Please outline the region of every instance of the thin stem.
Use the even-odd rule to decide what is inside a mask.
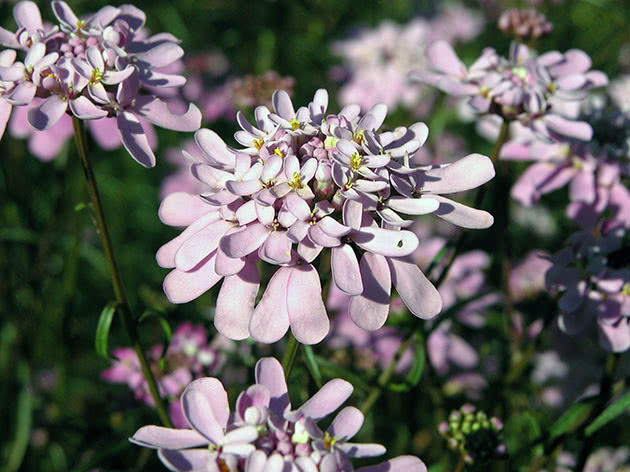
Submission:
[[[594,444],[594,440],[585,440],[585,429],[596,417],[600,415],[605,408],[610,396],[611,396],[614,376],[618,363],[620,357],[620,353],[609,353],[606,362],[600,385],[600,389],[596,406],[593,409],[587,420],[583,422],[579,430],[582,447],[579,454],[577,470],[582,470],[591,451]]]
[[[461,250],[469,233],[466,231],[461,231],[456,242],[452,245],[454,248],[448,256],[447,262],[437,278],[436,277],[435,285],[439,287],[446,277],[457,255]],[[504,120],[501,126],[497,140],[494,145],[490,158],[495,166],[496,167],[501,149],[507,140],[509,133],[509,122]],[[477,192],[473,206],[475,208],[479,207],[483,201],[487,186],[483,185]],[[431,271],[437,264],[433,260],[427,274],[430,276]]]
[[[464,455],[461,455],[457,466],[455,470],[455,472],[461,472],[464,470],[465,464]]]
[[[401,357],[415,338],[415,334],[413,334],[400,345],[394,356],[388,365],[378,378],[377,384],[370,392],[366,399],[360,407],[360,409],[364,415],[369,411],[379,398],[395,372],[396,367]]]
[[[283,356],[282,364],[285,375],[286,380],[288,381],[289,377],[295,361],[300,344],[297,340],[293,335],[294,334],[289,333],[289,338],[287,346]]]
[[[101,240],[116,299],[118,305],[117,310],[122,319],[124,328],[127,333],[140,362],[141,368],[162,423],[166,426],[172,427],[164,400],[160,397],[156,380],[152,373],[143,348],[140,342],[137,330],[136,320],[132,317],[122,281],[116,262],[113,249],[97,184],[87,148],[87,141],[83,122],[73,116],[73,126],[75,139],[87,184],[97,229]]]

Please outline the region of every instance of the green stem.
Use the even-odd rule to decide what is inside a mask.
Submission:
[[[581,424],[579,432],[579,437],[582,446],[578,457],[577,470],[583,469],[594,444],[593,440],[586,440],[585,435],[585,429],[596,417],[600,415],[605,408],[610,396],[611,396],[614,376],[618,363],[620,357],[620,353],[609,353],[605,365],[604,371],[600,385],[600,389],[597,403],[590,414],[588,419]]]
[[[136,320],[132,317],[122,281],[116,262],[112,245],[98,188],[96,179],[88,153],[85,129],[83,122],[77,118],[73,116],[73,129],[79,155],[83,168],[94,214],[97,230],[100,236],[118,307],[117,311],[122,319],[124,328],[127,333],[140,362],[141,368],[162,423],[166,426],[172,427],[164,400],[160,397],[156,380],[151,370],[138,336]]]
[[[388,365],[378,378],[376,386],[371,390],[366,399],[360,407],[360,409],[365,416],[379,398],[395,372],[396,367],[400,359],[414,339],[415,334],[413,334],[400,345],[394,356]]]
[[[288,381],[289,377],[295,361],[300,344],[297,340],[293,335],[294,334],[289,333],[289,338],[287,346],[283,356],[282,364],[285,375],[286,380]]]
[[[466,239],[469,232],[465,231],[461,231],[456,242],[452,245],[454,248],[448,255],[447,262],[437,278],[436,279],[435,284],[438,288],[446,277],[457,255],[461,250],[464,245]],[[509,133],[509,122],[504,120],[501,126],[497,140],[495,143],[490,157],[496,169],[497,162],[499,158],[500,150],[507,140]],[[480,187],[477,192],[473,206],[475,208],[479,207],[483,201],[487,186],[484,185]],[[437,265],[434,260],[426,274],[430,276],[431,270]],[[450,251],[446,251],[445,255],[449,252]]]
[[[461,472],[464,470],[465,464],[464,455],[461,455],[457,466],[455,470],[455,472]]]

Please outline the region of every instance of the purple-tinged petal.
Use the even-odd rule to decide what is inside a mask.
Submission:
[[[41,131],[46,130],[53,126],[63,115],[67,109],[68,103],[57,95],[52,95],[41,103],[40,107],[32,108],[28,111],[28,121],[34,128]]]
[[[542,118],[542,119],[547,128],[553,132],[563,136],[576,138],[583,141],[590,141],[592,138],[593,131],[591,126],[585,122],[568,120],[556,114],[549,114]]]
[[[315,243],[307,235],[298,245],[297,252],[301,258],[310,263],[320,254],[323,249],[322,246]]]
[[[253,194],[262,189],[262,183],[258,180],[249,180],[243,181],[231,180],[226,182],[226,186],[227,190],[233,194],[240,196],[248,196]]]
[[[213,404],[216,398],[210,397],[210,394],[197,388],[189,388],[186,389],[181,398],[182,408],[187,421],[193,429],[197,431],[205,437],[212,443],[219,446],[223,441],[224,433],[223,429],[217,418],[215,418]],[[212,381],[217,379],[208,378],[198,380]]]
[[[122,112],[117,115],[117,122],[123,144],[125,148],[138,163],[145,167],[150,168],[155,166],[156,158],[150,146],[146,135],[142,126],[135,115],[129,112]]]
[[[287,92],[283,90],[276,90],[272,96],[272,101],[273,107],[276,113],[281,117],[287,120],[293,119],[295,117],[295,113],[293,105],[291,100]]]
[[[306,417],[309,417],[316,421],[325,417],[334,411],[346,401],[352,393],[353,389],[352,384],[342,379],[338,378],[329,381],[297,410]]]
[[[433,213],[437,216],[463,228],[474,229],[484,229],[492,226],[494,220],[492,215],[485,211],[472,208],[462,204],[440,196],[432,195],[432,197],[440,202],[440,207]]]
[[[152,68],[161,68],[169,65],[181,58],[185,51],[178,45],[172,42],[166,42],[161,42],[156,45],[150,45],[150,43],[145,43],[142,51],[135,52],[134,56],[143,61],[149,63]]]
[[[400,456],[383,463],[371,466],[362,467],[356,471],[358,472],[427,472],[427,468],[421,460],[413,456]]]
[[[163,223],[170,226],[187,226],[193,223],[202,216],[214,210],[214,208],[205,203],[198,195],[194,195],[183,192],[175,192],[166,196],[161,203],[158,212],[158,216]]]
[[[376,330],[383,326],[388,316],[391,288],[391,280],[390,269],[386,258],[381,255],[366,252],[361,259],[360,264],[361,276],[364,289],[362,294],[351,298],[349,309],[349,315],[353,322],[362,329],[371,330]]]
[[[289,327],[289,317],[287,309],[287,287],[291,273],[291,268],[287,267],[280,267],[271,278],[261,300],[256,307],[250,321],[249,328],[251,337],[258,342],[267,343],[274,343],[283,337]]]
[[[368,444],[360,443],[362,444],[352,443],[342,443],[337,445],[337,448],[341,451],[348,457],[358,458],[367,457],[373,457],[382,455],[386,453],[386,448],[379,444]]]
[[[351,233],[351,239],[364,250],[385,256],[396,257],[401,257],[411,254],[418,246],[419,242],[417,237],[413,232],[404,230],[400,231],[391,230],[374,227],[362,227],[360,231]]]
[[[206,447],[205,449],[191,449],[181,450],[159,449],[158,456],[165,466],[171,470],[182,472],[194,472],[203,471],[214,472],[210,469],[211,463],[211,454]]]
[[[610,324],[598,319],[599,335],[600,344],[609,351],[619,353],[627,351],[630,347],[630,325],[626,317],[621,317],[616,323]]]
[[[211,409],[213,417],[224,431],[227,428],[230,412],[227,393],[221,382],[216,378],[205,377],[195,380],[188,385],[184,393],[195,391],[199,392],[208,399],[208,403]]]
[[[261,358],[256,364],[255,371],[256,383],[265,386],[269,391],[271,395],[271,400],[269,406],[272,411],[282,417],[284,412],[290,405],[287,386],[283,370],[281,365],[274,357]]]
[[[172,270],[164,279],[163,288],[166,295],[171,303],[186,303],[197,298],[215,285],[222,277],[215,272],[215,267],[216,252],[202,261],[193,270],[185,272],[177,269]]]
[[[258,252],[259,258],[271,264],[278,265],[288,264],[292,258],[291,250],[292,248],[292,242],[287,236],[287,232],[283,231],[273,231],[263,243]]]
[[[151,425],[140,428],[129,440],[133,443],[145,447],[157,449],[180,449],[204,446],[208,443],[207,439],[197,432],[189,429],[176,429]]]
[[[220,220],[210,224],[196,233],[185,241],[183,243],[177,251],[175,257],[175,267],[180,270],[185,271],[191,270],[218,247],[219,241],[228,230],[233,227],[233,223],[224,220]]]
[[[259,248],[264,242],[270,234],[269,229],[264,225],[259,223],[255,223],[248,226],[242,231],[224,236],[220,242],[220,246],[223,252],[228,256],[234,258],[240,258],[248,255]]]
[[[234,340],[246,339],[249,335],[249,323],[254,311],[255,302],[259,287],[259,279],[258,270],[254,262],[248,262],[238,274],[226,277],[219,293],[215,310],[214,323],[217,331],[228,338]]]
[[[387,258],[391,272],[392,281],[405,305],[416,316],[425,319],[429,319],[435,317],[442,309],[442,300],[438,291],[422,272],[416,264],[407,258]]]
[[[435,212],[439,207],[439,202],[430,196],[423,196],[419,198],[409,198],[401,196],[393,196],[387,200],[387,205],[392,209],[399,212],[412,215],[422,215]]]
[[[303,199],[294,193],[290,193],[285,197],[284,202],[288,211],[292,213],[296,218],[303,221],[309,218],[311,214],[311,210],[307,202]]]
[[[158,126],[168,129],[191,132],[199,129],[201,125],[202,115],[198,107],[193,104],[189,104],[187,111],[179,115],[172,113],[168,108],[167,104],[156,97],[150,96],[140,96],[136,98],[136,102],[133,108],[137,113],[148,121]]]
[[[16,4],[13,10],[13,14],[16,22],[20,27],[24,27],[29,32],[33,32],[44,29],[41,16],[39,9],[35,3],[31,1],[21,1]]]
[[[343,225],[331,217],[330,216],[326,216],[320,220],[317,225],[323,232],[329,236],[336,238],[340,238],[350,233],[353,230],[350,227]]]
[[[360,229],[363,216],[363,207],[361,203],[355,200],[345,200],[343,208],[343,221],[344,225],[348,226],[355,230],[359,230]]]
[[[420,175],[422,179],[422,191],[435,194],[442,194],[459,192],[475,188],[491,180],[495,175],[494,167],[491,160],[486,156],[478,154],[471,154],[451,164],[437,168],[428,170]]]
[[[337,415],[328,429],[328,431],[332,437],[345,440],[349,439],[355,436],[361,428],[364,420],[364,416],[361,411],[354,407],[344,407]]]
[[[427,49],[426,55],[431,65],[444,74],[451,75],[461,78],[466,75],[466,67],[456,55],[451,45],[447,41],[440,40],[430,45]]]
[[[287,309],[292,332],[298,341],[304,344],[315,344],[323,340],[329,331],[330,324],[322,298],[321,286],[318,272],[309,263],[291,268],[287,289]]]
[[[0,140],[2,139],[6,126],[11,114],[12,109],[12,105],[5,101],[0,99]]]
[[[324,233],[318,225],[312,225],[308,230],[308,234],[311,240],[316,244],[320,246],[327,247],[335,247],[341,245],[341,239],[337,238]]]
[[[220,220],[220,214],[216,211],[212,211],[200,217],[190,225],[178,236],[162,246],[158,251],[156,255],[156,259],[160,267],[169,268],[175,268],[175,255],[183,243],[189,238],[210,224]]]
[[[68,102],[70,109],[75,116],[80,119],[85,120],[104,118],[108,115],[107,111],[97,106],[85,96],[80,96]]]
[[[231,258],[226,255],[219,247],[217,253],[215,264],[215,269],[216,273],[225,277],[231,276],[239,273],[245,266],[247,262],[246,258]],[[241,230],[241,228],[235,228],[229,232],[236,232]]]
[[[74,29],[76,27],[79,20],[71,9],[66,2],[60,1],[53,1],[52,4],[53,12],[58,20],[62,23]]]
[[[233,167],[235,163],[235,154],[233,151],[229,150],[225,142],[214,132],[208,129],[203,128],[198,130],[194,135],[195,141],[202,152],[211,159],[211,163],[215,162],[223,165],[229,168]]]
[[[337,247],[333,247],[331,251],[331,267],[333,279],[338,288],[345,293],[349,295],[358,295],[362,293],[364,288],[362,283],[361,274],[359,267],[359,263],[352,247],[347,244]]]

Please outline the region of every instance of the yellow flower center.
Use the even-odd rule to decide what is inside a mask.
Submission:
[[[337,442],[337,438],[333,437],[332,438],[328,432],[326,432],[324,438],[324,445],[326,449],[331,450],[335,443]]]
[[[264,143],[263,139],[255,138],[253,141],[253,143],[256,149],[259,150],[260,150]]]
[[[86,25],[86,21],[84,20],[77,20],[77,21],[76,25],[78,30],[82,30]]]
[[[361,144],[364,138],[364,132],[363,130],[360,130],[355,132],[354,131],[353,138],[356,143]]]
[[[277,148],[274,150],[274,154],[278,155],[279,157],[283,158],[285,157],[283,152],[279,149],[281,148]]]
[[[512,69],[512,73],[516,76],[520,78],[521,80],[525,80],[528,76],[528,70],[524,67],[515,67]]]
[[[489,97],[490,88],[486,85],[483,85],[480,89],[480,94],[484,99],[488,99]]]
[[[90,80],[90,84],[94,84],[93,85],[98,83],[102,80],[103,74],[98,68],[94,68],[92,72],[92,75]]]
[[[301,176],[298,172],[294,172],[292,176],[292,179],[288,182],[289,186],[293,188],[294,189],[302,189],[303,185]]]
[[[630,296],[630,282],[629,282],[625,284],[624,285],[621,292],[623,296]]]
[[[297,130],[300,126],[300,124],[298,120],[294,118],[290,120],[290,124],[292,128],[293,131]]]
[[[557,89],[557,85],[555,83],[551,82],[547,85],[547,91],[550,93],[555,93]]]
[[[350,160],[351,168],[356,171],[357,170],[361,167],[362,163],[362,157],[359,153],[355,152],[351,156]]]

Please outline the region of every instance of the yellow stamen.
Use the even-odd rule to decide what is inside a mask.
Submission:
[[[331,450],[331,449],[337,441],[337,438],[333,437],[332,438],[328,432],[326,432],[324,438],[324,445],[326,449]]]
[[[294,131],[298,129],[300,126],[300,124],[298,120],[294,118],[289,121],[291,126]]]
[[[302,189],[303,187],[302,179],[301,175],[297,172],[293,172],[292,179],[288,182],[289,186],[293,188],[294,189]]]
[[[354,133],[353,136],[354,141],[358,143],[359,144],[361,144],[364,138],[364,132],[363,130],[359,130]]]
[[[283,158],[285,157],[283,152],[278,147],[274,150],[274,154],[278,155],[279,157]]]
[[[256,149],[259,150],[260,150],[264,143],[263,139],[255,138],[253,141],[253,143]]]
[[[625,296],[630,296],[630,282],[629,282],[625,284],[622,289],[621,294]]]
[[[357,170],[361,167],[362,163],[362,156],[356,152],[354,152],[351,156],[350,160],[351,168],[356,171]]]

